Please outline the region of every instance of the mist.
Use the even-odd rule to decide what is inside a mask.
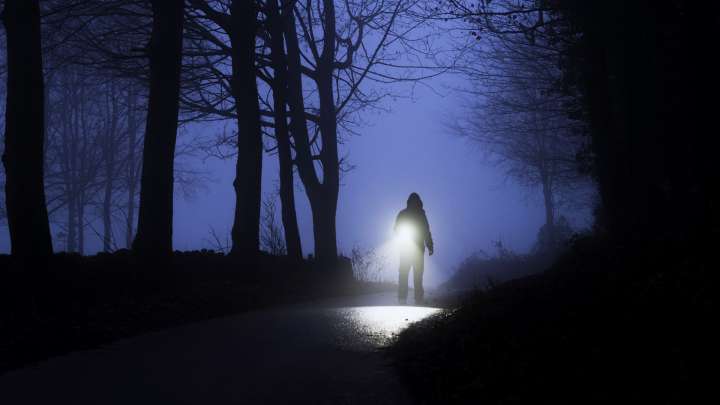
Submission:
[[[579,2],[568,0],[0,0],[0,402],[5,403],[300,403],[397,404],[614,403],[620,398],[642,403],[700,403],[716,392],[712,379],[715,311],[716,245],[720,239],[717,149],[710,131],[714,126],[720,62],[707,51],[715,48],[720,12],[685,0]]]
[[[403,88],[405,95],[384,106],[389,110],[373,112],[355,134],[347,136],[340,149],[351,168],[343,174],[338,213],[338,246],[348,256],[354,247],[367,250],[383,245],[391,238],[393,221],[411,192],[418,192],[424,200],[438,249],[427,269],[428,283],[434,286],[447,279],[461,261],[479,250],[492,251],[494,241],[500,241],[518,253],[526,253],[531,250],[544,219],[541,198],[537,189],[528,189],[517,184],[485,157],[484,148],[454,134],[448,126],[465,99],[453,93],[453,89],[463,84],[463,78],[444,77],[413,88]],[[189,155],[180,157],[183,168],[201,173],[203,181],[192,185],[187,195],[176,185],[173,225],[173,245],[176,250],[218,249],[210,230],[222,238],[229,238],[234,206],[233,182],[235,161],[211,156],[202,150]],[[304,255],[313,254],[312,224],[309,205],[296,178],[298,219]],[[277,199],[278,176],[277,157],[270,153],[264,153],[262,191],[266,199]],[[223,130],[221,124],[189,124],[181,133],[179,142],[193,142],[194,137],[211,136]],[[590,220],[589,209],[566,212],[578,229],[587,228]],[[102,251],[102,236],[90,234],[84,252],[92,254]],[[0,242],[0,251],[8,253],[10,248],[7,227],[3,225]],[[99,230],[100,218],[93,218],[88,226]],[[388,263],[386,270],[388,280],[396,270]],[[57,250],[62,251],[64,246],[56,240]],[[53,235],[60,230],[56,224]]]

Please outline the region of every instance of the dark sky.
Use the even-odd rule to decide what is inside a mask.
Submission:
[[[484,162],[482,151],[477,146],[448,133],[447,124],[462,106],[462,99],[451,88],[461,84],[447,78],[431,82],[435,91],[419,85],[415,90],[412,99],[400,98],[389,104],[393,111],[386,113],[373,112],[365,119],[370,124],[356,129],[361,135],[347,138],[340,151],[355,168],[343,175],[338,215],[338,241],[341,252],[349,253],[354,246],[364,249],[386,246],[396,212],[403,208],[409,192],[418,192],[423,199],[435,241],[436,253],[428,264],[426,276],[430,284],[440,279],[463,259],[478,249],[491,250],[491,241],[501,238],[506,245],[520,252],[526,251],[531,247],[543,217],[538,193],[517,187],[503,175],[502,170]],[[174,241],[176,249],[184,250],[211,247],[210,227],[222,236],[229,234],[234,204],[232,185],[235,159],[224,161],[211,158],[197,163],[213,180],[189,199],[177,197],[175,209]],[[312,251],[312,228],[307,200],[298,185],[298,207],[303,249],[306,254]],[[277,164],[275,156],[265,156],[263,193],[272,193],[277,187]],[[86,253],[95,252],[100,246],[92,230],[88,230]],[[7,252],[9,248],[7,227],[0,229],[0,251]],[[389,278],[394,278],[392,266],[384,271]],[[191,128],[186,136],[192,136],[192,132],[205,128]]]

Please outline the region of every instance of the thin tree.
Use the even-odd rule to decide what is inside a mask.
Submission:
[[[285,244],[288,256],[297,260],[302,259],[302,250],[295,206],[294,183],[294,169],[292,161],[292,155],[287,106],[287,58],[285,48],[284,25],[278,0],[267,0],[266,5],[268,34],[270,38],[271,57],[271,64],[273,71],[272,86],[274,118],[274,132],[277,145],[277,150],[279,165],[279,175],[280,183],[279,192],[281,203],[281,216],[284,230]],[[282,1],[283,5],[287,7],[286,2]]]

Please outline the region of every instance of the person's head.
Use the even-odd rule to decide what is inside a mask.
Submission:
[[[423,205],[422,201],[417,193],[414,192],[409,195],[407,202],[407,206],[408,208],[417,209],[422,209]]]

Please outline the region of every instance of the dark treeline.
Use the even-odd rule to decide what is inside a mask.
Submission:
[[[689,2],[618,2],[577,6],[571,2],[563,6],[572,25],[584,34],[571,49],[565,68],[567,80],[578,84],[590,129],[594,159],[593,172],[599,185],[602,202],[597,224],[615,237],[629,243],[652,243],[659,241],[705,244],[717,239],[718,223],[717,192],[718,167],[713,161],[712,137],[707,130],[713,117],[711,101],[719,91],[716,75],[719,66],[716,58],[704,58],[706,50],[713,46],[713,33],[719,23],[717,14]],[[704,63],[694,63],[700,57]]]
[[[712,164],[711,139],[707,132],[710,104],[700,101],[712,99],[718,86],[712,75],[718,65],[709,61],[698,66],[693,63],[712,44],[708,29],[717,27],[717,18],[686,2],[601,2],[497,1],[489,2],[450,1],[438,3],[439,18],[460,21],[468,36],[476,38],[479,46],[473,46],[461,70],[480,86],[469,92],[475,101],[455,128],[463,135],[478,141],[498,156],[510,175],[525,183],[541,185],[545,199],[547,226],[553,223],[553,205],[559,196],[566,199],[584,183],[583,175],[590,175],[597,185],[600,199],[595,208],[595,230],[622,243],[635,243],[708,241],[717,229],[716,166]]]
[[[468,35],[476,38],[491,59],[499,50],[504,58],[490,62],[522,61],[500,77],[485,74],[494,72],[469,66],[470,74],[499,85],[500,93],[478,94],[479,104],[521,119],[510,121],[492,114],[489,120],[471,121],[465,130],[479,127],[490,130],[477,139],[504,152],[503,158],[513,163],[521,160],[513,152],[537,152],[538,148],[524,148],[507,134],[497,138],[494,131],[508,122],[522,132],[530,123],[541,140],[536,123],[522,118],[548,112],[533,101],[530,109],[524,100],[561,101],[566,119],[580,124],[564,135],[579,135],[586,147],[576,148],[575,168],[593,177],[599,194],[592,234],[576,237],[563,254],[542,273],[503,284],[490,283],[450,316],[431,320],[402,334],[394,350],[399,370],[421,403],[608,403],[619,399],[637,402],[694,403],[714,395],[714,384],[706,371],[714,366],[712,356],[717,344],[710,319],[716,317],[716,294],[711,286],[718,260],[714,247],[719,238],[717,179],[719,175],[712,132],[720,64],[711,55],[720,22],[716,7],[689,1],[439,1],[442,18],[461,22]],[[511,276],[527,267],[526,257],[508,257],[502,251],[495,259],[472,258],[462,265],[495,276]],[[538,56],[531,69],[544,66],[544,55],[551,56],[554,78],[547,87],[540,81],[525,83],[527,78],[541,79],[543,75],[527,75],[526,55]],[[487,281],[463,276],[459,283]],[[517,95],[535,89],[543,89],[518,99]]]
[[[51,277],[39,277],[24,285],[8,283],[10,323],[25,327],[36,340],[12,339],[1,347],[31,352],[62,329],[60,348],[72,347],[77,325],[67,321],[73,313],[81,326],[93,330],[93,317],[112,312],[107,325],[133,318],[122,312],[170,316],[200,306],[203,318],[224,314],[262,296],[274,298],[276,279],[265,270],[303,268],[294,192],[297,179],[311,203],[315,260],[323,267],[338,267],[336,219],[343,163],[340,146],[367,109],[380,107],[393,83],[417,81],[450,69],[470,79],[464,91],[470,102],[451,126],[459,134],[479,143],[516,182],[541,191],[546,221],[538,236],[537,251],[568,247],[556,257],[540,256],[544,273],[489,287],[452,312],[428,321],[400,336],[394,350],[398,367],[419,403],[607,403],[627,398],[636,402],[700,403],[716,345],[711,331],[716,295],[709,280],[718,267],[714,246],[719,238],[718,168],[713,133],[720,61],[712,55],[720,22],[716,6],[681,0],[593,1],[551,0],[1,0],[3,28],[4,122],[4,213],[10,231],[12,255],[1,263],[36,264],[52,255],[51,220],[62,230],[63,249],[82,253],[89,230],[100,237],[106,251],[125,245],[137,253],[93,258],[59,257],[62,269],[90,262],[84,283],[76,283],[71,272],[58,272],[64,289],[53,289]],[[224,122],[229,129],[209,145],[235,161],[235,208],[229,249],[232,257],[258,259],[244,285],[234,261],[208,252],[175,255],[175,267],[188,270],[174,280],[133,265],[138,257],[171,258],[174,185],[184,177],[178,167],[178,129],[209,122]],[[283,234],[262,217],[262,154],[278,156]],[[571,204],[583,204],[590,178],[598,189],[593,230],[587,235],[574,237],[562,213]],[[525,272],[531,260],[513,254],[498,243],[498,257],[467,260],[467,268],[481,268],[503,280]],[[444,25],[454,46],[450,63],[442,63],[430,44],[433,30]],[[24,325],[36,309],[24,299],[45,295],[50,322]],[[106,295],[94,296],[95,271],[105,260],[118,270],[107,279]],[[174,294],[191,297],[200,279],[210,287],[176,307]],[[162,310],[148,310],[143,300],[155,296]],[[261,244],[285,258],[259,256]],[[68,292],[83,289],[79,305]],[[205,265],[220,269],[216,272],[194,272]],[[264,280],[266,289],[256,290],[253,285]]]
[[[549,3],[374,1],[337,2],[328,0],[237,2],[229,0],[176,2],[173,14],[164,8],[175,2],[68,0],[3,3],[6,47],[2,72],[7,76],[5,159],[6,212],[14,252],[25,251],[47,232],[48,215],[61,226],[65,250],[82,252],[87,231],[101,236],[105,251],[127,245],[133,237],[135,251],[172,251],[172,203],[177,126],[209,121],[231,120],[235,128],[214,142],[236,159],[236,205],[232,234],[232,251],[243,256],[259,251],[262,196],[260,185],[263,152],[275,153],[279,161],[281,214],[288,256],[301,257],[294,190],[296,174],[308,196],[312,211],[315,256],[321,263],[337,258],[336,213],[343,162],[338,147],[363,108],[371,108],[389,94],[363,86],[366,81],[386,82],[419,80],[399,54],[409,49],[410,26],[453,20],[467,22],[467,35],[494,39],[451,66],[477,81],[472,112],[467,113],[458,129],[496,154],[520,183],[541,187],[546,211],[545,241],[555,246],[553,227],[561,208],[592,175],[598,185],[601,203],[596,206],[596,229],[619,239],[684,241],[716,230],[712,184],[715,175],[703,126],[703,106],[687,103],[698,89],[712,90],[701,74],[693,74],[687,63],[706,41],[701,28],[704,14],[677,4],[578,5],[560,2]],[[88,216],[102,219],[98,230]]]
[[[289,256],[301,260],[302,252],[295,208],[295,172],[306,190],[312,209],[315,256],[320,263],[332,265],[337,257],[336,218],[342,160],[338,148],[343,131],[350,131],[361,109],[373,106],[387,95],[383,90],[361,90],[364,80],[385,82],[419,80],[421,75],[393,75],[391,71],[401,67],[398,56],[413,29],[394,31],[402,17],[407,21],[417,18],[410,10],[416,2],[398,1],[388,2],[358,1],[338,3],[326,0],[288,1],[143,1],[61,0],[36,2],[3,2],[7,51],[2,54],[2,74],[7,70],[7,95],[5,159],[6,216],[11,236],[13,256],[29,249],[52,223],[60,230],[56,237],[66,251],[84,253],[88,232],[101,239],[105,252],[127,246],[144,255],[168,255],[172,250],[172,208],[174,183],[194,180],[177,174],[177,127],[210,121],[234,120],[236,128],[211,142],[227,156],[237,158],[234,186],[236,194],[231,253],[250,258],[260,250],[262,156],[266,151],[277,155],[280,168],[280,196],[284,241]],[[22,18],[37,26],[27,33],[27,24],[13,25]],[[35,103],[33,108],[11,109],[23,102]],[[190,148],[207,149],[207,145],[197,139]],[[21,135],[36,131],[34,143],[23,145],[34,138]],[[21,125],[41,125],[31,131]],[[395,42],[393,53],[386,45]]]

